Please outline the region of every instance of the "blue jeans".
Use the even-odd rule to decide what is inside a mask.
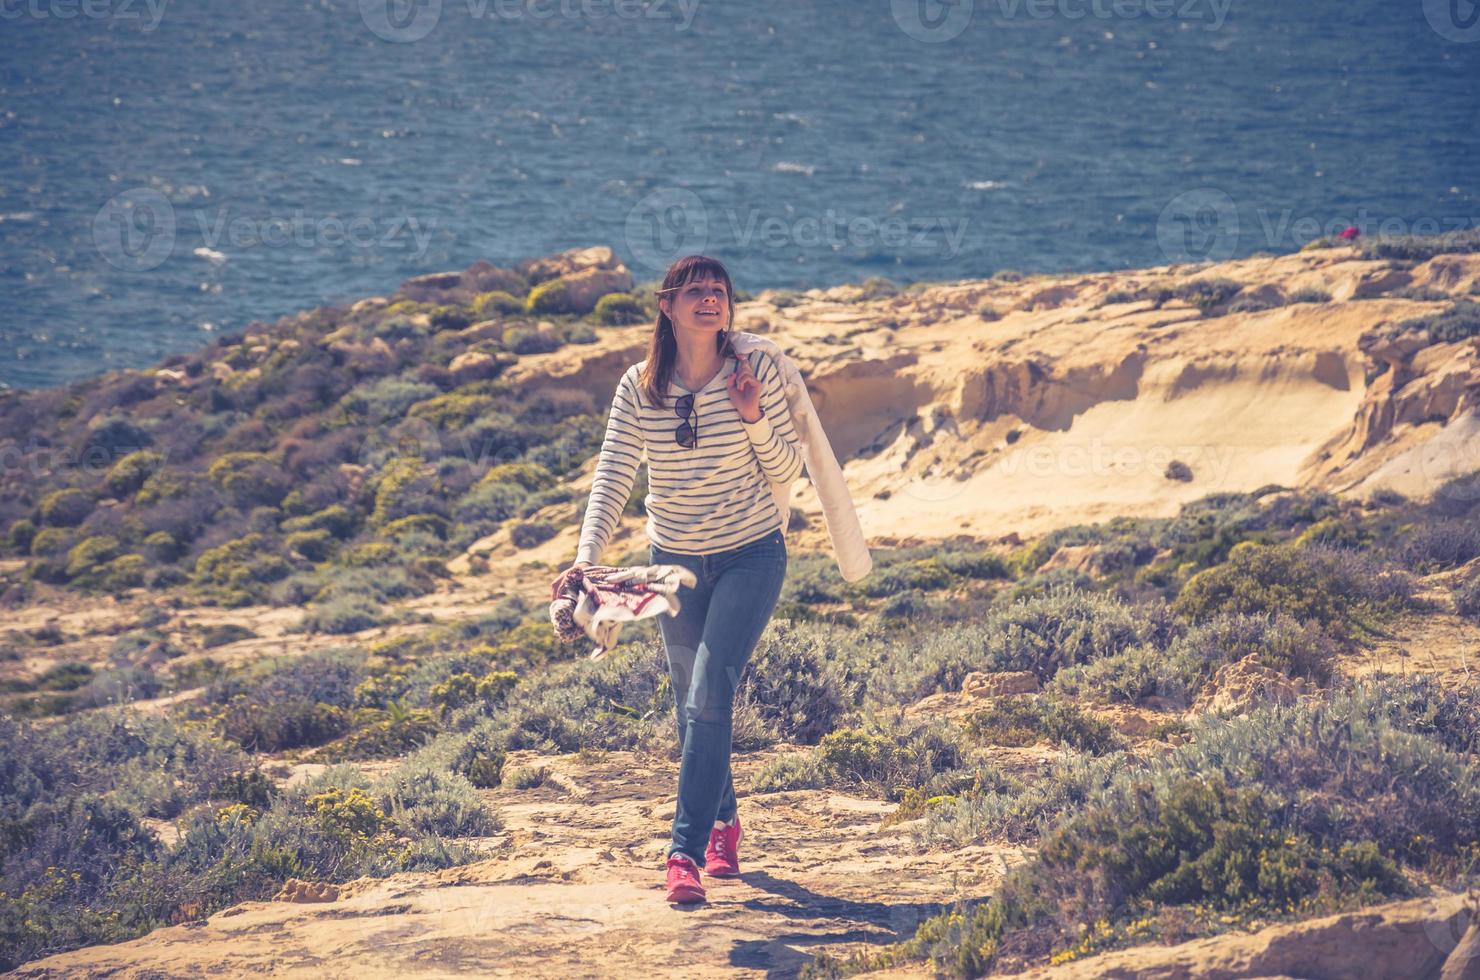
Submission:
[[[681,851],[702,868],[710,833],[716,818],[728,822],[736,816],[736,801],[730,767],[733,699],[740,677],[778,601],[789,558],[780,529],[731,550],[702,555],[676,554],[651,544],[651,563],[681,565],[696,573],[697,586],[679,588],[680,613],[658,617],[669,665],[682,758],[669,856]]]

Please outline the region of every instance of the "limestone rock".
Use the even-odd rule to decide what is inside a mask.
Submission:
[[[1005,671],[1003,672],[971,672],[963,679],[962,692],[978,698],[988,698],[1039,692],[1041,686],[1036,675],[1030,671]]]
[[[609,246],[571,249],[552,256],[524,260],[516,265],[516,270],[527,279],[532,286],[552,279],[588,270],[605,270],[627,272],[626,268]]]
[[[1202,690],[1189,710],[1189,714],[1239,712],[1264,703],[1291,704],[1310,690],[1304,679],[1291,678],[1260,663],[1256,654],[1249,654],[1240,660],[1220,667]]]

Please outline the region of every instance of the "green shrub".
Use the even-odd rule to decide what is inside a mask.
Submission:
[[[1024,746],[1043,740],[1096,754],[1102,754],[1122,747],[1122,742],[1109,725],[1087,715],[1071,702],[1050,696],[1042,697],[997,698],[987,709],[975,713],[968,719],[966,729],[970,735],[991,745]]]
[[[407,710],[394,705],[390,710],[374,713],[378,716],[368,722],[357,713],[355,728],[344,736],[319,748],[312,757],[315,761],[338,762],[357,760],[382,759],[398,757],[426,743],[438,733],[440,727],[432,712],[421,709]]]
[[[757,722],[755,730],[738,736],[741,748],[753,748],[776,741],[813,745],[837,726],[849,704],[836,668],[837,657],[835,641],[815,630],[772,619],[744,671],[735,696],[736,712],[749,711]]]
[[[336,538],[346,539],[352,536],[358,521],[357,515],[341,504],[334,504],[313,513],[284,520],[281,524],[281,529],[285,532],[302,532],[322,529],[326,530]]]
[[[1363,554],[1318,545],[1298,546],[1290,544],[1263,546],[1246,543],[1233,548],[1225,564],[1195,574],[1183,588],[1173,606],[1178,613],[1196,622],[1223,611],[1262,614],[1285,612],[1298,620],[1311,622],[1338,637],[1349,637],[1354,628],[1369,628],[1364,619],[1392,613],[1404,608],[1411,600],[1413,584],[1405,574],[1385,568]]]
[[[1458,343],[1480,335],[1480,304],[1467,299],[1461,299],[1441,313],[1426,315],[1406,320],[1398,325],[1395,332],[1400,333],[1412,329],[1420,330],[1426,333],[1431,343]]]
[[[647,319],[647,313],[635,296],[624,293],[612,293],[601,297],[597,302],[593,314],[598,322],[608,325],[628,325],[640,323]]]
[[[544,332],[528,327],[510,327],[503,335],[502,344],[508,350],[521,355],[528,355],[548,353],[560,348],[562,340],[552,332]]]
[[[64,488],[49,493],[43,497],[39,505],[39,513],[43,524],[55,527],[73,527],[81,523],[94,509],[94,500],[90,495],[77,488]]]
[[[534,522],[521,522],[513,526],[510,530],[510,541],[516,548],[525,549],[535,547],[556,535],[561,528],[551,522],[536,521]]]
[[[1294,291],[1287,296],[1287,303],[1291,304],[1306,303],[1322,304],[1331,302],[1332,298],[1330,293],[1322,289],[1312,287],[1308,287]]]
[[[284,544],[290,551],[295,552],[312,561],[325,561],[331,553],[333,540],[328,529],[316,529],[291,533],[285,536]]]
[[[195,563],[194,572],[197,581],[240,589],[249,589],[256,584],[277,581],[291,572],[292,568],[286,561],[271,551],[268,539],[260,533],[253,532],[241,537],[228,541],[199,555]]]
[[[37,532],[35,525],[29,520],[23,518],[12,521],[7,532],[7,544],[13,549],[22,553],[29,553],[32,542]]]
[[[483,804],[475,789],[465,776],[442,768],[430,757],[414,756],[375,785],[375,793],[383,808],[404,832],[445,836],[486,836],[501,829],[501,820]]]
[[[525,301],[525,311],[536,315],[556,315],[569,312],[568,283],[556,277],[532,288]]]
[[[94,570],[95,566],[106,562],[117,556],[119,549],[119,542],[115,537],[104,535],[98,535],[82,539],[68,551],[66,571],[69,578],[74,578]]]
[[[443,431],[460,429],[495,407],[495,400],[491,395],[466,393],[460,389],[446,394],[441,394],[419,401],[408,408],[407,417],[422,419]]]
[[[461,330],[470,325],[472,321],[467,311],[455,306],[443,305],[433,309],[429,315],[430,325],[434,331],[452,331]]]
[[[151,450],[138,450],[119,459],[109,470],[104,478],[104,485],[108,492],[117,498],[131,497],[141,488],[148,477],[162,468],[164,459],[162,455]]]
[[[507,291],[495,290],[489,292],[481,293],[474,299],[473,308],[479,316],[486,318],[502,317],[522,311],[524,304],[516,297]]]
[[[217,457],[206,472],[212,483],[229,495],[243,508],[259,504],[276,507],[291,488],[291,478],[265,454],[257,452],[228,452]]]
[[[202,646],[206,649],[212,649],[246,639],[254,638],[258,635],[249,628],[237,623],[223,623],[225,624],[208,626],[202,633]]]
[[[419,457],[396,457],[388,462],[377,475],[374,482],[375,504],[371,519],[374,524],[382,525],[411,514],[436,513],[440,508],[442,489],[434,469]]]
[[[353,633],[392,621],[394,617],[376,600],[364,594],[347,593],[337,595],[320,602],[315,602],[304,614],[298,626],[302,631],[335,635]]]
[[[171,562],[178,558],[182,552],[182,548],[173,535],[166,531],[161,530],[150,533],[144,540],[143,544],[146,554],[155,561],[164,562]]]

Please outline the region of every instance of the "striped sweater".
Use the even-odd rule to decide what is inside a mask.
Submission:
[[[783,390],[780,370],[768,353],[753,349],[747,356],[753,373],[762,385],[760,419],[745,424],[728,396],[728,379],[737,363],[728,356],[718,374],[696,394],[698,444],[686,450],[677,443],[674,433],[683,420],[675,413],[674,400],[688,391],[671,381],[666,405],[653,407],[639,390],[639,373],[646,362],[630,366],[617,385],[582,527],[576,560],[598,563],[633,488],[639,462],[647,461],[649,491],[645,498],[648,540],[665,550],[685,554],[707,554],[739,547],[785,527],[767,481],[789,484],[802,474],[803,459]]]

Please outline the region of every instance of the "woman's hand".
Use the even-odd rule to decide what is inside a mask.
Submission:
[[[760,403],[762,385],[754,375],[746,358],[736,355],[737,368],[728,380],[728,393],[731,401],[739,413],[743,421],[749,423],[758,422],[762,414]]]
[[[576,569],[590,565],[592,562],[584,561],[577,561],[568,568],[560,573],[552,583],[551,588],[551,600],[552,602],[557,598],[566,581]]]

